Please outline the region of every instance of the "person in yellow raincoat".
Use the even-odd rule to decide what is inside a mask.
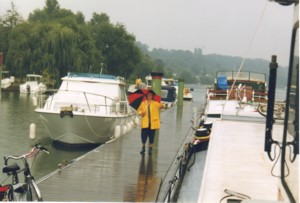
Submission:
[[[137,89],[141,88],[142,83],[142,79],[138,76],[136,79],[136,87]]]
[[[145,151],[145,147],[148,137],[149,139],[149,146],[148,153],[151,154],[153,149],[152,147],[154,142],[155,132],[156,130],[160,128],[160,110],[163,106],[162,104],[158,102],[153,100],[153,94],[150,90],[150,92],[148,92],[146,96],[146,100],[143,101],[137,110],[138,114],[142,117],[141,122],[141,132],[142,150],[139,152],[144,155]]]

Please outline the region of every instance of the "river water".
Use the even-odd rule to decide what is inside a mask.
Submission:
[[[52,143],[47,134],[46,130],[38,116],[34,111],[35,108],[32,101],[32,96],[21,94],[18,92],[10,92],[2,91],[0,103],[0,170],[4,166],[3,155],[20,155],[29,151],[33,145],[39,143],[48,148],[50,154],[42,153],[35,158],[30,160],[32,165],[31,171],[37,180],[57,168],[58,164],[66,160],[72,160],[87,152],[86,150],[74,151],[59,149],[52,146]],[[29,128],[31,123],[35,123],[37,127],[37,137],[32,141],[29,137]],[[0,173],[0,184],[8,177],[4,174]]]
[[[50,154],[41,153],[34,159],[30,160],[32,172],[36,179],[38,179],[57,169],[58,164],[65,160],[69,161],[82,155],[89,150],[74,150],[60,149],[53,146],[51,141],[47,134],[46,130],[38,116],[34,111],[35,108],[32,100],[32,96],[21,94],[18,92],[11,92],[3,91],[0,100],[0,170],[4,166],[3,159],[3,155],[20,155],[30,150],[34,144],[39,143],[48,148]],[[192,105],[200,108],[203,102],[206,89],[206,86],[196,85],[189,85],[195,90],[192,92],[194,100]],[[37,127],[37,136],[33,141],[29,137],[29,128],[31,123],[35,123]],[[285,94],[283,89],[277,90],[277,99],[282,101]],[[0,184],[3,184],[7,177],[0,172]]]

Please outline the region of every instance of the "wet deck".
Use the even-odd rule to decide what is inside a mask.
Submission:
[[[154,151],[152,155],[145,154],[143,157],[139,153],[141,147],[140,140],[140,128],[136,128],[131,131],[114,142],[103,145],[83,156],[58,172],[56,171],[44,180],[39,180],[38,185],[42,192],[45,201],[93,201],[138,202],[145,201],[152,202],[156,200],[160,184],[163,183],[160,191],[165,192],[169,174],[173,174],[171,166],[179,151],[182,144],[186,142],[186,136],[191,133],[190,129],[193,116],[193,102],[184,102],[182,109],[176,106],[161,113],[161,129],[155,139]]]

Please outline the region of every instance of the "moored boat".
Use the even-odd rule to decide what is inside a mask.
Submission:
[[[161,101],[167,109],[172,107],[176,104],[177,100],[178,90],[178,81],[172,78],[162,78],[161,83]],[[150,75],[145,77],[146,84],[147,88],[151,88],[152,86],[152,78]]]
[[[11,85],[14,80],[14,78],[12,77],[3,77],[3,76],[8,74],[10,72],[6,71],[2,71],[1,87],[2,89],[6,89],[11,86]]]
[[[30,94],[43,93],[47,90],[47,89],[46,85],[42,82],[42,77],[41,75],[33,74],[27,74],[26,77],[26,82],[20,85],[20,93]]]
[[[193,100],[193,96],[191,92],[191,89],[187,87],[185,87],[183,91],[183,99],[188,101],[192,101]]]
[[[83,73],[75,74],[71,73],[67,76],[62,78],[62,83],[58,91],[51,96],[44,102],[39,101],[39,107],[35,110],[40,116],[45,125],[52,140],[58,143],[74,146],[95,145],[107,142],[112,139],[117,138],[132,128],[134,124],[135,115],[136,115],[128,103],[125,88],[124,78],[111,75]]]
[[[225,115],[236,115],[245,116],[265,118],[258,112],[258,107],[260,103],[265,104],[267,101],[267,90],[266,75],[262,73],[250,72],[219,71],[221,72],[217,72],[214,85],[212,88],[207,88],[206,96],[205,115],[209,118],[219,118]]]
[[[281,117],[275,102],[276,78],[278,65],[276,56],[272,56],[270,64],[268,95],[265,124],[258,119],[252,120],[241,120],[238,112],[235,116],[235,120],[228,120],[222,116],[221,119],[215,119],[205,164],[201,185],[197,202],[201,203],[210,202],[288,202],[296,203],[299,202],[299,45],[299,1],[279,0],[274,0],[279,3],[286,6],[294,4],[294,17],[292,33],[290,58],[288,75],[286,100],[284,109],[284,122],[278,122],[276,118]],[[255,101],[256,97],[252,96],[250,100]],[[227,98],[232,95],[225,93]],[[258,102],[261,102],[260,97]]]

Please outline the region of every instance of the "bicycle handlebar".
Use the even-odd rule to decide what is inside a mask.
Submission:
[[[40,152],[38,151],[42,151],[48,154],[49,154],[49,151],[44,147],[39,144],[36,144],[28,153],[18,156],[9,155],[5,156],[4,157],[5,166],[7,166],[8,161],[9,159],[18,160],[23,159],[23,160],[33,155],[36,155]]]

